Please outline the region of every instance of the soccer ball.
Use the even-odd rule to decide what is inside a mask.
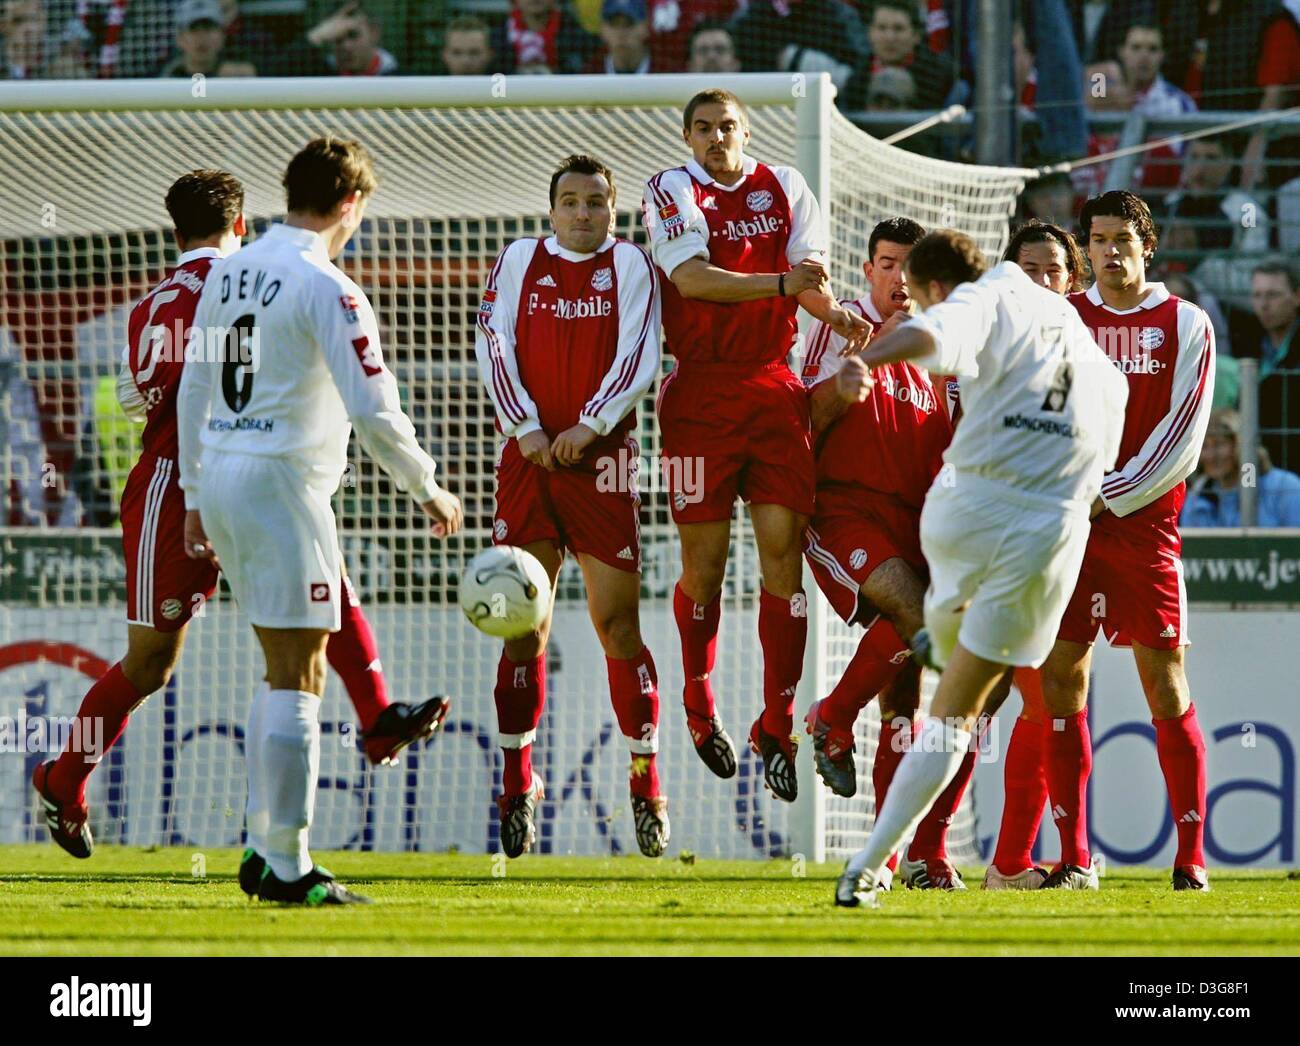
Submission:
[[[483,550],[467,564],[460,578],[459,603],[469,622],[485,634],[504,639],[520,638],[539,628],[550,609],[551,589],[549,576],[538,559],[521,548],[499,545]]]

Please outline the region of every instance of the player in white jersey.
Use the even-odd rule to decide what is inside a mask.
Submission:
[[[419,446],[401,406],[395,378],[383,363],[377,322],[363,291],[332,264],[358,226],[376,182],[369,155],[358,143],[326,137],[313,140],[291,160],[284,179],[288,195],[287,219],[249,246],[214,265],[197,308],[178,399],[180,484],[186,493],[186,547],[192,556],[217,557],[236,598],[254,626],[266,658],[266,676],[253,698],[246,737],[248,846],[267,860],[259,891],[261,899],[315,905],[361,901],[310,860],[308,844],[320,754],[319,699],[323,692],[326,639],[340,625],[340,554],[330,499],[342,478],[351,426],[371,455],[420,506],[441,536],[455,533],[463,522],[460,502],[434,482],[435,463]]]
[[[1008,665],[1039,666],[1048,654],[1077,576],[1089,532],[1089,512],[1118,449],[1127,390],[1066,300],[1031,281],[1016,264],[1005,262],[987,272],[977,245],[962,233],[941,229],[915,244],[905,264],[910,295],[926,312],[870,345],[862,357],[873,368],[902,358],[960,379],[963,415],[922,511],[921,540],[932,578],[925,602],[926,634],[913,638],[912,650],[929,650],[930,661],[943,671],[931,708],[910,751],[904,755],[867,845],[849,861],[836,887],[837,905],[874,905],[881,869],[957,771],[971,745],[971,727]]]

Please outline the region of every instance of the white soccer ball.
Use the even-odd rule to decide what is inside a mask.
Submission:
[[[499,545],[484,549],[465,566],[459,585],[459,603],[469,622],[485,634],[504,639],[521,638],[540,627],[550,609],[551,585],[545,569],[537,558],[519,547]]]

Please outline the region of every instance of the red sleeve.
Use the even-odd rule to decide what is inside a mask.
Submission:
[[[1300,27],[1289,17],[1282,16],[1275,19],[1264,31],[1261,42],[1261,52],[1258,66],[1257,81],[1259,87],[1300,84]]]

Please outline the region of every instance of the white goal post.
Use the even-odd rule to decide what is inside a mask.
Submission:
[[[832,243],[832,280],[839,296],[861,295],[867,239],[874,223],[895,213],[970,233],[991,257],[1002,251],[1016,198],[1031,172],[946,163],[878,142],[838,114],[827,74],[738,76],[218,79],[0,84],[0,428],[6,501],[0,519],[0,724],[26,724],[20,749],[0,747],[0,843],[43,838],[25,780],[58,718],[72,715],[91,680],[125,651],[123,571],[112,506],[130,462],[131,433],[105,404],[131,305],[175,257],[162,197],[175,177],[194,167],[223,167],[241,179],[254,232],[284,212],[280,173],[299,146],[323,131],[358,138],[374,153],[380,184],[362,229],[339,261],[372,298],[405,405],[450,488],[466,501],[467,532],[445,544],[428,537],[409,504],[355,447],[336,502],[345,554],[379,641],[394,700],[416,700],[444,691],[455,701],[446,733],[392,769],[370,772],[354,742],[352,708],[332,675],[324,705],[325,740],[314,846],[481,851],[497,849],[493,797],[500,780],[492,691],[499,646],[465,624],[454,602],[458,566],[489,541],[495,435],[473,358],[474,312],[485,271],[509,239],[545,233],[549,172],[570,151],[593,152],[615,170],[619,234],[645,240],[638,215],[642,184],[654,171],[686,161],[680,109],[695,90],[724,85],[750,108],[754,157],[800,168],[822,204]],[[194,623],[174,682],[139,709],[123,741],[91,780],[92,824],[99,839],[142,845],[235,846],[242,836],[242,724],[261,660],[246,622],[223,591]],[[661,767],[673,825],[673,850],[720,857],[839,857],[859,846],[874,818],[869,774],[877,727],[874,705],[858,726],[859,795],[833,800],[814,778],[808,742],[800,747],[800,801],[790,808],[763,792],[760,763],[747,753],[732,781],[715,780],[692,752],[682,712],[680,654],[670,603],[680,555],[657,468],[654,388],[639,410],[643,497],[643,628],[661,674]],[[586,615],[579,572],[566,565],[551,646],[551,685],[535,760],[547,783],[538,848],[551,853],[635,853],[623,748],[608,701],[603,660]],[[743,509],[737,507],[715,681],[721,715],[738,742],[761,707],[761,658],[756,636],[757,562]],[[857,642],[818,595],[810,600],[809,643],[795,719],[830,689]],[[973,802],[968,797],[950,838],[958,860],[977,860]]]

